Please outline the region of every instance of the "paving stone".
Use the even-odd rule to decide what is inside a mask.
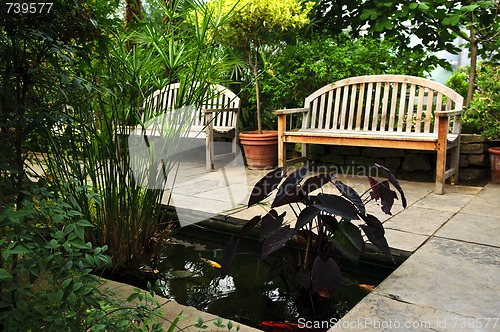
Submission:
[[[500,215],[492,216],[491,214],[488,216],[481,214],[459,213],[449,220],[436,234],[437,236],[464,241],[483,244],[500,247],[500,242],[499,238],[500,230]]]
[[[373,293],[393,298],[399,301],[450,312],[463,316],[480,318],[491,317],[498,317],[499,309],[498,296],[491,296],[498,293],[498,286],[500,282],[500,249],[481,245],[439,238],[433,238],[408,259],[395,271],[377,287]]]
[[[485,216],[500,215],[494,212],[498,209],[500,202],[500,184],[490,183],[484,187],[484,189],[477,193],[465,207],[461,211],[465,213],[480,215]]]
[[[408,255],[412,254],[416,250],[428,239],[428,236],[410,233],[397,230],[389,229],[385,229],[385,237],[389,245],[389,247],[395,249]]]
[[[469,194],[465,194],[450,192],[446,192],[442,195],[431,194],[423,198],[414,204],[415,206],[424,208],[428,208],[438,210],[457,212],[463,208],[463,206],[472,200],[474,196]]]
[[[459,330],[460,324],[465,323],[470,317],[462,316],[455,313],[428,307],[407,303],[382,295],[371,293],[359,303],[333,327],[328,331],[331,332],[342,330],[353,331],[401,331],[405,330],[418,331],[454,331]]]
[[[403,212],[393,217],[384,223],[384,227],[387,229],[399,230],[411,233],[430,236],[453,216],[454,212],[433,209],[413,206],[411,206]]]

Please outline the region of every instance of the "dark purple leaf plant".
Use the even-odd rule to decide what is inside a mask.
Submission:
[[[388,169],[381,165],[375,165],[386,180],[380,181],[372,177],[367,178],[371,187],[360,195],[352,188],[336,179],[334,175],[324,173],[309,175],[307,166],[303,166],[288,174],[284,173],[282,168],[271,171],[255,184],[249,199],[248,207],[255,205],[275,193],[269,210],[266,214],[255,216],[243,226],[238,236],[233,236],[227,243],[222,264],[222,278],[228,274],[240,240],[248,235],[259,224],[262,243],[261,259],[275,258],[270,270],[270,278],[281,276],[287,285],[292,285],[302,294],[306,294],[312,302],[314,298],[332,298],[341,285],[342,278],[339,262],[342,257],[357,263],[366,247],[363,235],[390,260],[394,262],[385,234],[384,228],[379,218],[366,212],[366,204],[371,201],[378,201],[383,212],[390,215],[393,204],[398,197],[397,193],[391,189],[391,185],[398,191],[403,209],[407,205],[405,195],[398,181]],[[295,216],[285,221],[286,212],[279,212],[279,208],[287,204]],[[322,187],[331,182],[338,190],[338,194],[325,193]],[[287,244],[290,250],[282,250]]]

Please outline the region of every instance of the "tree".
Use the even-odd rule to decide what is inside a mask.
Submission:
[[[498,51],[500,44],[500,0],[450,0],[444,1],[438,0],[414,1],[392,0],[367,0],[364,4],[360,16],[361,21],[368,23],[370,32],[382,34],[386,36],[399,38],[402,44],[408,43],[411,35],[417,36],[422,43],[413,47],[421,48],[425,47],[432,51],[445,50],[456,54],[461,49],[453,43],[457,37],[462,38],[467,44],[470,54],[470,67],[468,93],[466,101],[466,107],[470,103],[474,90],[474,86],[478,56],[499,59],[500,55]]]
[[[315,3],[309,2],[304,3],[299,0],[283,0],[279,1],[257,0],[227,0],[222,2],[219,0],[214,0],[208,4],[214,8],[221,6],[223,15],[234,10],[233,15],[230,16],[227,24],[227,28],[231,32],[228,39],[221,40],[222,43],[226,43],[239,49],[246,55],[249,66],[253,74],[254,78],[256,94],[256,104],[257,124],[259,133],[262,133],[261,107],[260,102],[259,71],[259,61],[261,48],[266,45],[278,42],[283,32],[299,28],[309,23],[308,15]]]
[[[125,26],[127,30],[129,28],[131,23],[134,22],[138,23],[142,20],[144,16],[142,3],[141,0],[126,0],[125,17]]]

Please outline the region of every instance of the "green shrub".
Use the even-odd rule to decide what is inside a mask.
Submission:
[[[446,82],[446,85],[455,91],[459,93],[462,97],[466,98],[467,97],[468,89],[468,84],[467,82],[469,69],[468,66],[461,66],[454,72]]]
[[[265,111],[264,121],[268,127],[275,127],[272,111],[276,109],[302,107],[305,97],[321,87],[328,84],[344,78],[363,75],[384,74],[406,74],[420,76],[431,69],[422,63],[423,54],[409,52],[395,49],[392,42],[369,37],[355,39],[345,35],[334,37],[321,35],[311,40],[299,40],[294,44],[282,46],[276,50],[271,50],[265,60],[265,67],[260,76],[261,94],[262,105]],[[242,111],[243,127],[252,127],[251,117],[246,117],[247,110],[243,107]],[[248,99],[250,106],[254,101],[255,95],[248,91]]]
[[[107,246],[97,247],[85,241],[85,234],[92,226],[83,216],[75,200],[64,201],[42,188],[20,207],[13,205],[5,207],[0,213],[0,329],[7,331],[43,331],[124,330],[131,331],[159,329],[160,325],[150,319],[155,317],[157,306],[152,301],[131,305],[126,301],[117,301],[101,292],[99,279],[91,273],[109,264],[111,260],[105,254]]]
[[[496,139],[500,138],[500,65],[481,64],[478,69],[476,80],[476,91],[470,104],[469,108],[464,111],[462,118],[462,132],[480,134],[485,138],[490,139]]]

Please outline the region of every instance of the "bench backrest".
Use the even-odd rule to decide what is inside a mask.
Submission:
[[[200,108],[193,108],[193,126],[205,126],[205,119],[202,112],[205,109],[225,109],[230,108],[239,109],[240,99],[234,92],[223,86],[216,84],[212,84],[208,86],[208,91],[205,92],[202,104]],[[154,111],[154,113],[170,111],[188,105],[178,105],[179,93],[182,93],[179,83],[172,83],[161,89],[155,91],[145,99],[143,107]],[[225,127],[236,128],[238,115],[237,112],[221,112],[214,117],[213,125],[217,127]]]
[[[433,133],[437,131],[437,123],[434,119],[434,111],[461,110],[463,105],[463,97],[449,88],[437,82],[422,78],[403,75],[372,75],[344,79],[323,87],[316,91],[306,98],[304,108],[311,108],[302,124],[303,128],[368,131]],[[460,130],[458,118],[450,117],[450,132],[456,133]]]

